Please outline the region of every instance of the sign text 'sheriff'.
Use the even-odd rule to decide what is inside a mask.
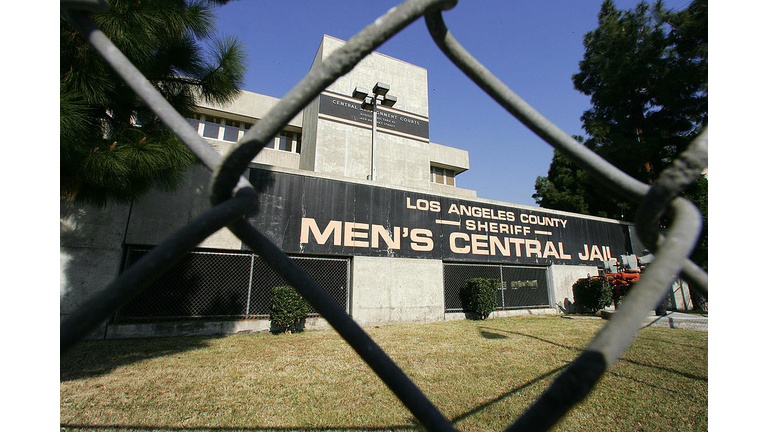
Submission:
[[[311,254],[385,256],[507,263],[546,264],[550,263],[595,265],[631,251],[628,226],[618,223],[508,206],[504,206],[365,185],[282,173],[267,173],[254,169],[250,171],[252,183],[266,175],[272,177],[270,184],[260,195],[259,212],[250,220],[285,252]]]

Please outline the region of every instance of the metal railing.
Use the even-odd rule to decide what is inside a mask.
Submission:
[[[455,430],[452,425],[422,392],[348,314],[287,256],[243,218],[255,204],[257,191],[242,175],[250,162],[285,125],[328,86],[401,29],[423,16],[434,40],[444,53],[470,78],[509,112],[540,137],[626,199],[640,203],[636,224],[643,242],[654,252],[656,259],[645,271],[644,276],[624,301],[624,306],[598,333],[586,348],[532,405],[509,426],[508,430],[547,430],[588,394],[601,376],[631,343],[646,316],[665,296],[676,275],[681,274],[694,289],[707,293],[707,274],[687,258],[695,246],[702,224],[702,218],[696,207],[679,195],[707,167],[707,134],[705,130],[651,186],[635,180],[576,141],[537,112],[470,55],[452,36],[443,22],[442,11],[454,7],[457,0],[407,0],[367,26],[317,67],[312,69],[264,118],[250,129],[225,159],[206,143],[92,22],[88,14],[106,9],[105,0],[61,0],[61,7],[67,18],[168,127],[181,139],[213,174],[210,192],[211,208],[165,240],[98,294],[89,299],[61,324],[60,344],[62,353],[142,291],[155,279],[211,234],[226,226],[304,296],[396,395],[426,429],[440,431]],[[666,239],[659,234],[657,222],[668,212],[674,217]]]

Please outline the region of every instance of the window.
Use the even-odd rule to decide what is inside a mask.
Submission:
[[[232,120],[226,120],[224,127],[224,132],[223,139],[224,141],[237,142],[240,136],[241,122]]]
[[[201,122],[201,115],[199,114],[193,114],[191,118],[187,118],[187,120],[194,129],[199,131],[199,126]]]
[[[276,136],[273,142],[270,143],[265,147],[277,150],[295,153],[300,153],[301,148],[301,134],[299,133],[288,131],[283,131]]]
[[[455,171],[450,169],[433,166],[431,166],[431,182],[441,184],[443,184],[451,186],[455,186]]]
[[[291,151],[291,139],[289,133],[285,132],[281,132],[276,138],[276,144],[275,148],[278,150],[287,151]]]
[[[208,138],[219,139],[219,134],[221,119],[216,117],[205,115],[204,118],[204,122],[203,137]]]

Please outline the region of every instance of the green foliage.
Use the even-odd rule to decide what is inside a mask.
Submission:
[[[183,174],[196,160],[191,153],[158,119],[62,15],[60,19],[60,189],[62,197],[68,200],[104,206],[110,201],[125,203],[155,187],[165,190],[175,188],[183,179]],[[148,0],[142,1],[110,0],[108,12],[92,14],[93,21],[183,117],[191,115],[197,99],[221,103],[231,101],[238,94],[245,71],[245,56],[242,44],[233,38],[215,39],[213,5],[227,3],[222,0],[193,1],[177,0]],[[203,44],[211,45],[208,54]]]
[[[702,231],[700,235],[698,245],[691,256],[691,260],[701,267],[704,271],[708,271],[708,178],[703,175],[684,192],[684,197],[692,201],[699,209],[702,215],[703,222]]]
[[[679,155],[707,123],[708,70],[707,43],[707,0],[694,0],[686,10],[671,12],[660,1],[651,5],[641,1],[634,10],[617,10],[612,0],[605,0],[598,15],[599,27],[584,36],[585,54],[573,79],[575,89],[590,97],[591,108],[582,115],[582,122],[586,135],[583,144],[626,173],[645,183],[651,182]],[[547,176],[536,179],[534,198],[539,206],[619,219],[634,216],[636,204],[622,201],[607,185],[600,185],[583,170],[556,151]]]
[[[608,283],[604,280],[587,278],[578,279],[572,286],[574,302],[575,306],[585,313],[594,313],[610,305],[613,301],[612,293]]]
[[[309,303],[291,286],[278,286],[272,288],[272,302],[270,310],[270,319],[273,326],[277,332],[284,333],[293,330],[299,330],[298,324],[305,319],[310,309]]]
[[[466,285],[461,294],[463,300],[467,311],[476,314],[482,320],[486,319],[495,309],[497,301],[497,287],[499,282],[497,279],[485,278],[474,278],[466,280]]]

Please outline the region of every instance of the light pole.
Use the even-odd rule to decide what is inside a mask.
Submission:
[[[396,97],[387,94],[390,88],[388,84],[377,82],[370,93],[361,87],[356,87],[353,92],[353,97],[362,101],[362,109],[372,111],[372,144],[371,167],[371,173],[368,179],[376,181],[376,145],[377,123],[377,106],[380,104],[385,106],[392,107],[397,101]]]

